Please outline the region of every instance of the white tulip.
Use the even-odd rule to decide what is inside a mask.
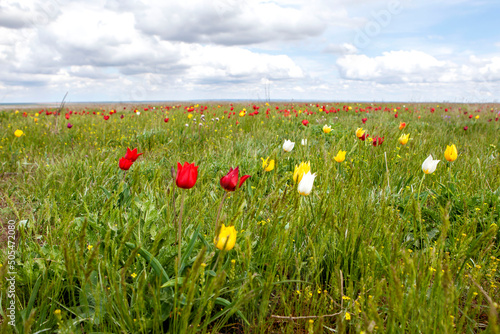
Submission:
[[[284,144],[283,145],[283,150],[286,152],[291,152],[294,147],[295,143],[290,141],[291,140],[285,140]]]
[[[437,164],[441,161],[439,160],[434,160],[431,154],[430,156],[426,158],[422,165],[422,169],[425,174],[430,174],[434,172],[436,170],[437,166]]]
[[[310,194],[311,193],[315,177],[316,177],[316,173],[312,174],[309,170],[309,172],[305,173],[302,178],[298,185],[298,191],[301,195],[306,196]]]

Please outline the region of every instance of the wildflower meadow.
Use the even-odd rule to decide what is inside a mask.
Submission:
[[[208,103],[105,104],[73,105],[50,108],[7,109],[0,112],[0,200],[1,240],[0,295],[1,333],[444,333],[500,332],[500,280],[499,210],[500,198],[500,104],[307,103],[302,102]]]

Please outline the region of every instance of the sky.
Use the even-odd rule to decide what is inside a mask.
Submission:
[[[156,101],[226,99],[267,100],[348,101],[455,102],[459,103],[496,102],[500,99],[500,22],[497,15],[500,11],[500,2],[496,0],[274,0],[37,0],[0,0],[0,103],[59,102],[68,91],[66,102],[117,101]]]

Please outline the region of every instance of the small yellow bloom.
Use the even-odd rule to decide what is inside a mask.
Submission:
[[[351,321],[351,316],[349,312],[346,312],[345,315],[345,319],[349,321],[350,319]]]
[[[335,161],[339,163],[343,162],[345,159],[346,151],[339,150],[339,151],[335,157],[334,158]]]
[[[481,117],[478,115],[474,117],[476,118],[474,119],[479,119]]]
[[[262,166],[266,172],[267,170],[268,172],[273,170],[275,166],[275,162],[274,159],[271,159],[268,163],[269,157],[264,160],[262,157],[261,159],[263,163],[262,162]]]
[[[365,130],[362,129],[364,128],[358,128],[356,131],[356,135],[359,139],[360,138],[364,135],[365,131]]]
[[[325,124],[323,127],[323,132],[327,134],[331,132],[332,131],[331,126],[329,126]]]
[[[453,144],[450,146],[447,145],[447,147],[444,154],[446,160],[451,162],[457,159],[457,149],[455,145]]]
[[[407,143],[409,139],[410,134],[405,134],[407,135],[402,134],[399,138],[398,140],[401,145],[403,145],[407,144]]]
[[[242,110],[241,112],[240,110],[239,116],[242,117],[246,115],[244,114],[246,114],[244,110]]]
[[[227,251],[231,250],[235,246],[236,240],[237,232],[234,227],[235,226],[229,226],[227,227],[223,224],[222,224],[218,238],[215,238],[214,241],[215,244],[218,249],[223,250],[223,249]]]
[[[137,276],[137,274],[136,273],[132,273],[131,276],[132,278],[136,278]]]
[[[91,250],[93,247],[93,245],[88,245],[87,248],[89,250]]]
[[[191,114],[192,113],[188,114],[187,118],[188,116],[188,119],[190,119],[194,116]]]
[[[14,134],[16,137],[21,137],[24,133],[23,131],[18,129],[18,130],[15,131]]]
[[[296,164],[293,176],[293,181],[296,182],[300,182],[301,181],[304,174],[310,171],[310,162],[304,163],[306,162],[301,162],[301,163],[298,167]]]

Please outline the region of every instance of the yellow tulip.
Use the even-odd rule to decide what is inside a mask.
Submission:
[[[325,124],[323,128],[323,132],[327,134],[331,132],[332,131],[331,126],[329,126]]]
[[[306,162],[301,162],[301,163],[298,167],[296,164],[293,176],[293,181],[296,182],[300,183],[304,174],[308,172],[310,172],[310,162],[304,163]]]
[[[268,162],[269,158],[269,157],[264,160],[262,157],[261,160],[263,161],[262,166],[266,172],[267,170],[268,172],[273,170],[275,166],[275,161],[273,159]]]
[[[400,144],[403,145],[408,144],[406,143],[410,140],[409,139],[410,134],[405,134],[407,135],[402,134],[399,138],[399,140],[398,138]]]
[[[457,149],[455,145],[453,144],[450,146],[447,145],[447,147],[444,154],[446,160],[451,162],[456,160],[457,158]]]
[[[192,114],[188,114],[187,118],[188,116],[188,119],[190,119],[194,116]]]
[[[361,128],[358,128],[356,131],[356,135],[359,139],[360,138],[364,135],[365,132],[366,131]]]
[[[214,239],[215,246],[219,249],[228,251],[234,248],[236,242],[237,232],[234,227],[235,226],[230,226],[226,227],[223,223],[222,225],[218,237]]]
[[[343,162],[345,159],[346,151],[339,150],[339,151],[335,157],[334,158],[335,161],[339,163]]]
[[[242,117],[246,115],[244,114],[246,114],[244,110],[242,110],[241,112],[240,110],[239,116]]]
[[[24,133],[23,131],[18,129],[18,130],[15,131],[14,134],[16,137],[21,137]]]

